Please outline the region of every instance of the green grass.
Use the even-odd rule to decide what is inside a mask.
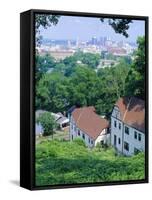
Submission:
[[[59,130],[55,131],[55,133],[53,135],[53,141],[54,139],[61,140],[63,141],[64,140],[69,140],[69,130],[64,130],[66,131],[60,130]],[[42,142],[43,141],[52,140],[52,136],[44,136],[36,138],[36,142],[37,144]]]
[[[36,185],[39,186],[47,185],[66,184],[83,183],[104,182],[124,180],[135,180],[144,179],[144,153],[141,153],[135,156],[129,157],[119,156],[115,156],[115,152],[113,148],[108,148],[107,150],[95,148],[91,150],[85,147],[84,143],[79,141],[69,142],[63,141],[53,140],[51,141],[43,141],[36,145]]]

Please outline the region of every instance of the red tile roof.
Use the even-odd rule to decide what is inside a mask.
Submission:
[[[134,97],[123,97],[118,100],[115,105],[118,106],[119,109],[121,114],[121,119],[124,123],[129,125],[130,126],[142,132],[145,132],[145,102],[142,100],[138,98]]]
[[[78,128],[88,135],[93,139],[95,139],[99,136],[103,129],[107,128],[109,126],[109,122],[105,119],[100,117],[100,116],[95,113],[95,108],[92,106],[88,107],[77,108],[72,112],[72,116]]]

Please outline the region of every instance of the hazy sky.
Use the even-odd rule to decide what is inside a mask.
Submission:
[[[72,39],[76,40],[78,37],[80,41],[81,40],[85,41],[89,40],[94,36],[98,38],[106,36],[106,37],[110,37],[113,40],[119,41],[121,40],[135,42],[138,36],[143,36],[145,31],[145,22],[140,20],[133,20],[133,23],[130,24],[130,27],[128,31],[129,35],[127,39],[123,36],[119,34],[116,34],[112,27],[107,24],[106,22],[102,23],[101,22],[99,18],[84,17],[66,16],[61,16],[57,25],[46,29],[41,28],[41,34],[43,38],[54,39]]]

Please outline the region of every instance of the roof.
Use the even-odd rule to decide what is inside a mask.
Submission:
[[[66,117],[60,112],[56,113],[50,112],[51,114],[54,118],[56,122],[60,124],[67,123],[69,122],[69,119]],[[49,111],[41,110],[37,110],[36,113],[36,118],[40,117],[41,114],[42,116],[42,114],[47,112]]]
[[[64,117],[60,117],[60,118],[56,120],[57,123],[62,124],[70,122],[69,121],[69,119],[67,117],[63,116]]]
[[[92,106],[88,107],[77,108],[72,112],[72,116],[78,128],[82,130],[83,131],[93,139],[95,139],[99,136],[103,129],[107,128],[109,126],[109,122],[105,119],[100,117],[100,116],[95,113],[95,108]]]
[[[142,100],[138,98],[134,97],[122,97],[116,102],[115,106],[117,106],[119,108],[121,116],[121,120],[126,124],[142,132],[145,132],[145,102]]]

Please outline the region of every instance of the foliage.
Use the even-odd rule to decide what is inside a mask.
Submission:
[[[36,81],[40,80],[40,79],[49,69],[54,68],[55,64],[55,59],[53,57],[48,54],[40,56],[38,53],[36,56],[36,69],[35,73]]]
[[[132,21],[131,19],[121,19],[111,18],[109,19],[108,20],[108,24],[114,29],[115,33],[117,33],[121,34],[127,38],[128,37],[130,36],[128,34],[127,31],[129,28],[129,24],[133,22]],[[105,18],[102,18],[100,19],[102,23],[103,22],[105,21]]]
[[[86,147],[84,140],[83,140],[80,138],[75,138],[73,141],[74,143],[79,145],[82,146]]]
[[[143,99],[145,98],[145,38],[143,37],[139,37],[137,43],[138,44],[138,48],[136,52],[135,53],[135,59],[133,63],[126,79],[126,95],[131,96],[137,96]]]
[[[125,91],[125,80],[127,76],[129,70],[129,66],[123,58],[118,65],[114,67],[108,68],[99,69],[96,74],[95,70],[86,65],[81,65],[74,63],[71,57],[66,59],[66,62],[57,63],[55,64],[53,72],[44,74],[40,80],[36,85],[36,109],[45,109],[49,111],[56,112],[61,112],[65,111],[69,108],[74,105],[79,106],[85,106],[94,105],[98,113],[101,114],[110,113],[115,102],[119,97],[124,95]],[[67,70],[70,73],[67,76]]]
[[[100,55],[98,54],[89,53],[85,53],[82,55],[82,59],[80,56],[80,58],[83,64],[85,64],[89,66],[94,69],[99,65],[100,59]]]
[[[37,123],[40,123],[42,126],[44,131],[43,135],[45,136],[52,135],[52,139],[53,137],[54,129],[55,129],[57,125],[56,124],[54,117],[52,116],[50,112],[46,112],[42,114],[37,118]]]
[[[106,115],[107,115],[108,118],[111,113],[114,103],[122,96],[124,96],[125,92],[125,80],[127,76],[129,69],[129,65],[126,64],[123,59],[117,66],[109,68],[102,68],[98,70],[98,76],[100,81],[99,81],[96,89],[97,91],[96,99],[97,99],[95,104],[96,110],[99,114]]]
[[[60,16],[59,15],[55,15],[41,14],[36,14],[35,17],[35,22],[36,38],[36,46],[39,46],[41,43],[42,36],[40,36],[40,27],[42,27],[46,29],[51,26],[54,25],[56,25],[58,22]]]
[[[80,144],[76,142],[69,142],[54,140],[48,141],[37,144],[36,149],[36,186],[49,185],[64,184],[85,183],[108,182],[112,181],[137,180],[144,179],[144,168],[145,164],[144,157],[144,153],[140,153],[137,155],[130,157],[119,156],[115,156],[113,148],[108,148],[106,151],[101,149],[99,152],[96,148],[91,150]]]
[[[68,98],[67,87],[69,83],[68,79],[58,72],[51,72],[53,73],[48,73],[43,76],[37,84],[36,87],[36,108],[39,108],[54,112],[60,112],[64,111],[68,104]]]

